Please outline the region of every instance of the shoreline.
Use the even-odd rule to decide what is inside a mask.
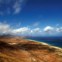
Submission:
[[[57,46],[52,45],[47,43],[34,40],[29,39],[25,39],[27,40],[37,42],[41,44],[46,45],[52,48],[56,48],[57,49],[62,50],[62,48]]]

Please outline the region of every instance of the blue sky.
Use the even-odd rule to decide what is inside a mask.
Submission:
[[[37,31],[36,32],[35,34],[27,34],[30,35],[35,35],[35,36],[40,34],[41,32],[41,35],[48,35],[46,34],[52,35],[56,35],[57,36],[62,35],[62,0],[0,0],[0,26],[2,27],[4,24],[6,26],[7,25],[11,27],[7,27],[14,31],[17,31],[17,33],[21,34],[21,29],[23,32],[24,28],[26,30],[23,35],[26,35],[27,32],[26,31],[28,31],[33,32]],[[52,34],[53,31],[55,34]],[[2,29],[3,28],[0,29],[1,31]],[[19,30],[20,28],[20,32]],[[36,34],[37,33],[39,34]],[[42,34],[43,33],[45,34]]]

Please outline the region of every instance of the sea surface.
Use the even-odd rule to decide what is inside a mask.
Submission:
[[[29,39],[37,41],[44,42],[54,46],[61,47],[62,49],[62,37],[27,37],[27,39]]]

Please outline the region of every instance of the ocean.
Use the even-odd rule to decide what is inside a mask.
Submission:
[[[27,37],[27,39],[36,40],[34,41],[44,42],[54,46],[61,47],[62,49],[62,37]]]

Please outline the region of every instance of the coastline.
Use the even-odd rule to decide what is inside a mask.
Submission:
[[[53,48],[57,49],[62,50],[62,48],[57,46],[53,46],[53,45],[47,43],[34,40],[29,39],[25,39],[27,40],[40,43],[41,44],[48,46],[52,48]]]

